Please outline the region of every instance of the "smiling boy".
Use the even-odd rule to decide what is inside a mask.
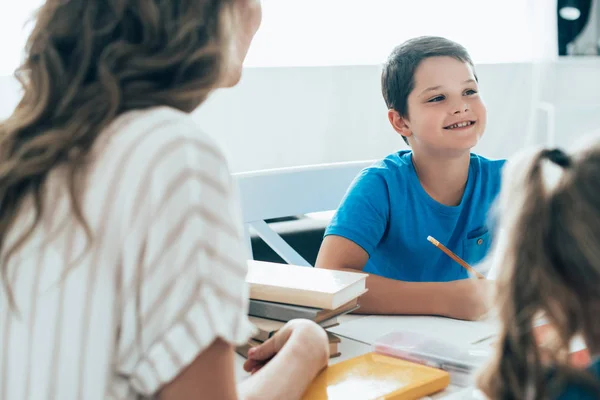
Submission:
[[[487,300],[491,287],[488,281],[469,279],[465,270],[426,240],[430,234],[470,264],[477,264],[487,253],[491,240],[487,214],[500,189],[502,161],[492,161],[470,152],[482,137],[486,124],[486,110],[479,93],[478,81],[470,55],[461,45],[441,37],[419,37],[408,41],[394,49],[383,68],[381,83],[391,125],[404,139],[411,149],[396,152],[362,171],[353,182],[326,232],[316,265],[323,268],[366,272],[370,274],[367,280],[368,291],[361,299],[361,312],[381,314],[432,314],[464,319],[477,319],[487,311]]]

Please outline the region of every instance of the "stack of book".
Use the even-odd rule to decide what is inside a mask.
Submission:
[[[358,297],[366,292],[366,274],[356,273],[249,260],[247,280],[250,290],[249,320],[256,326],[256,332],[247,345],[238,347],[237,352],[245,357],[249,348],[258,345],[272,336],[290,320],[299,318],[313,320],[325,329],[339,325],[338,317],[359,309]],[[331,358],[340,355],[339,347],[340,339],[332,333],[328,333]]]

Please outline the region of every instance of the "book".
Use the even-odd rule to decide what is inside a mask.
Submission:
[[[544,359],[544,351],[553,352],[555,347],[553,342],[557,339],[557,334],[551,325],[542,317],[535,322],[535,326],[533,328],[533,333],[536,343],[542,351],[542,359]],[[581,336],[576,336],[569,345],[568,360],[569,364],[573,367],[580,368],[587,368],[591,362],[591,355],[586,345]],[[490,344],[491,348],[497,345],[497,341],[492,341]]]
[[[238,354],[245,358],[248,358],[248,352],[250,348],[255,347],[261,344],[261,342],[253,339],[250,339],[244,344],[236,347],[235,350]]]
[[[339,343],[341,343],[341,338],[329,332],[327,332],[329,342],[329,346],[330,358],[340,357],[341,353],[339,350]]]
[[[341,354],[338,347],[341,339],[335,335],[328,333],[329,346],[330,358],[334,358],[340,356]],[[260,345],[263,342],[253,339],[249,339],[248,342],[242,345],[235,348],[236,353],[240,355],[245,358],[248,358],[248,352],[250,348]]]
[[[308,267],[303,267],[294,265],[248,260],[248,273],[246,279],[250,286],[250,299],[269,301],[332,310],[338,308],[363,294],[366,290],[366,280],[367,274]]]
[[[589,366],[591,362],[591,355],[584,342],[580,337],[576,337],[570,344],[568,359],[571,366],[579,368],[585,368]],[[540,348],[552,351],[553,343],[556,339],[556,332],[550,324],[542,321],[540,324],[534,327],[534,334],[537,343]]]
[[[445,340],[463,346],[475,344],[494,337],[499,333],[499,321],[493,318],[477,321],[469,321],[457,320],[443,317],[425,316],[367,316],[344,323],[332,329],[333,333],[343,337],[347,337],[372,346],[381,336],[397,331],[403,331],[426,335],[433,335],[437,332],[444,332]]]
[[[356,298],[338,308],[331,310],[280,303],[250,299],[248,315],[258,317],[281,321],[287,321],[299,318],[308,319],[318,323],[334,317],[352,312],[359,308]]]
[[[343,361],[328,367],[321,372],[309,386],[303,395],[303,400],[374,399],[384,399],[393,400],[416,399],[436,393],[445,389],[450,384],[450,378],[447,372],[419,364],[375,353],[369,353]]]
[[[267,319],[249,316],[249,320],[256,328],[256,334],[251,338],[258,340],[262,342],[267,340],[286,324],[286,322]],[[323,321],[318,324],[325,329],[340,325],[336,317]]]
[[[574,351],[569,353],[569,362],[572,366],[580,368],[587,368],[591,363],[591,356],[589,350],[586,348],[580,350]]]
[[[243,345],[236,347],[235,351],[244,358],[248,358],[248,353],[249,349],[256,346],[262,342],[256,341],[251,339],[249,342]],[[335,358],[341,356],[341,353],[338,348],[338,343],[329,343],[330,358]]]

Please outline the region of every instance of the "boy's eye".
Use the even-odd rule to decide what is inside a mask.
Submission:
[[[429,102],[439,102],[443,100],[444,100],[445,97],[440,95],[441,96],[437,96],[427,101]]]
[[[473,89],[468,89],[465,91],[465,95],[470,95],[477,94],[477,91]]]

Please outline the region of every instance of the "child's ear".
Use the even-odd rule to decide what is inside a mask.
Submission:
[[[398,111],[389,108],[388,113],[388,118],[394,130],[401,135],[407,138],[412,136],[412,132],[409,127],[405,118],[399,115]]]

